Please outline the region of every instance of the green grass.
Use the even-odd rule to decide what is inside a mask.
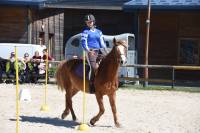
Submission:
[[[182,87],[178,86],[178,87],[171,88],[171,86],[165,86],[151,85],[147,86],[149,87],[144,87],[141,85],[128,85],[126,84],[122,86],[121,85],[120,89],[124,89],[135,90],[148,90],[146,91],[151,90],[166,91],[178,91],[189,92],[198,93],[196,92],[200,93],[200,87]]]

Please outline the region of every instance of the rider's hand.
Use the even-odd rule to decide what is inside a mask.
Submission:
[[[95,51],[91,49],[92,50],[89,50],[88,54],[91,55],[95,55]]]

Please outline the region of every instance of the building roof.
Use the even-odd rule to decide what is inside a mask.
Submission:
[[[95,9],[112,10],[122,10],[123,5],[126,1],[127,2],[131,0],[51,0],[45,3],[45,5],[46,8],[63,8],[80,9]]]
[[[200,0],[150,0],[151,2],[151,8],[157,10],[200,10]],[[148,1],[149,0],[132,0],[130,1],[125,3],[123,7],[123,8],[125,11],[129,11],[140,10],[147,9]]]
[[[122,10],[123,5],[126,1],[127,2],[131,0],[0,0],[0,5],[15,6],[34,6],[42,8],[63,8],[80,9],[98,9],[115,10]]]
[[[48,1],[46,0],[0,0],[0,5],[15,6],[43,6],[45,1]]]
[[[17,6],[33,6],[43,8],[60,8],[79,9],[92,9],[111,10],[121,10],[130,11],[147,9],[147,4],[148,0],[0,0],[0,5]],[[200,0],[150,0],[152,9],[165,10],[200,10]]]

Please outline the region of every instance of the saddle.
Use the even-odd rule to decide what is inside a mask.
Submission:
[[[83,63],[81,62],[76,66],[75,71],[76,75],[77,75],[81,78],[83,78]],[[92,75],[91,67],[88,62],[86,62],[85,71],[86,79],[89,80],[90,80],[91,75],[92,77],[91,73]],[[94,84],[90,82],[89,87],[90,93],[95,93],[95,89]],[[97,59],[96,62],[97,64],[101,64],[100,63],[104,56],[100,54]]]
[[[83,78],[83,63],[82,62],[80,63],[76,66],[75,71],[76,75],[77,75],[81,78]],[[86,63],[85,70],[86,79],[89,80],[89,78],[90,66],[87,64]]]
[[[83,72],[84,74],[83,69],[83,63],[82,62],[78,64],[75,69],[75,72],[77,76],[83,79]],[[89,80],[90,74],[90,67],[87,63],[85,66],[85,71],[86,79]],[[94,84],[91,84],[90,82],[89,87],[89,91],[92,95],[93,94],[95,93],[95,89]]]

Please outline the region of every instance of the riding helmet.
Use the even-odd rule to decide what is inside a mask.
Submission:
[[[11,56],[15,56],[15,52],[11,52],[10,56],[11,54]]]
[[[85,14],[84,21],[91,21],[95,22],[95,18],[94,15],[90,14],[86,15]]]
[[[25,52],[24,57],[29,57],[29,55],[30,54],[26,53]]]

